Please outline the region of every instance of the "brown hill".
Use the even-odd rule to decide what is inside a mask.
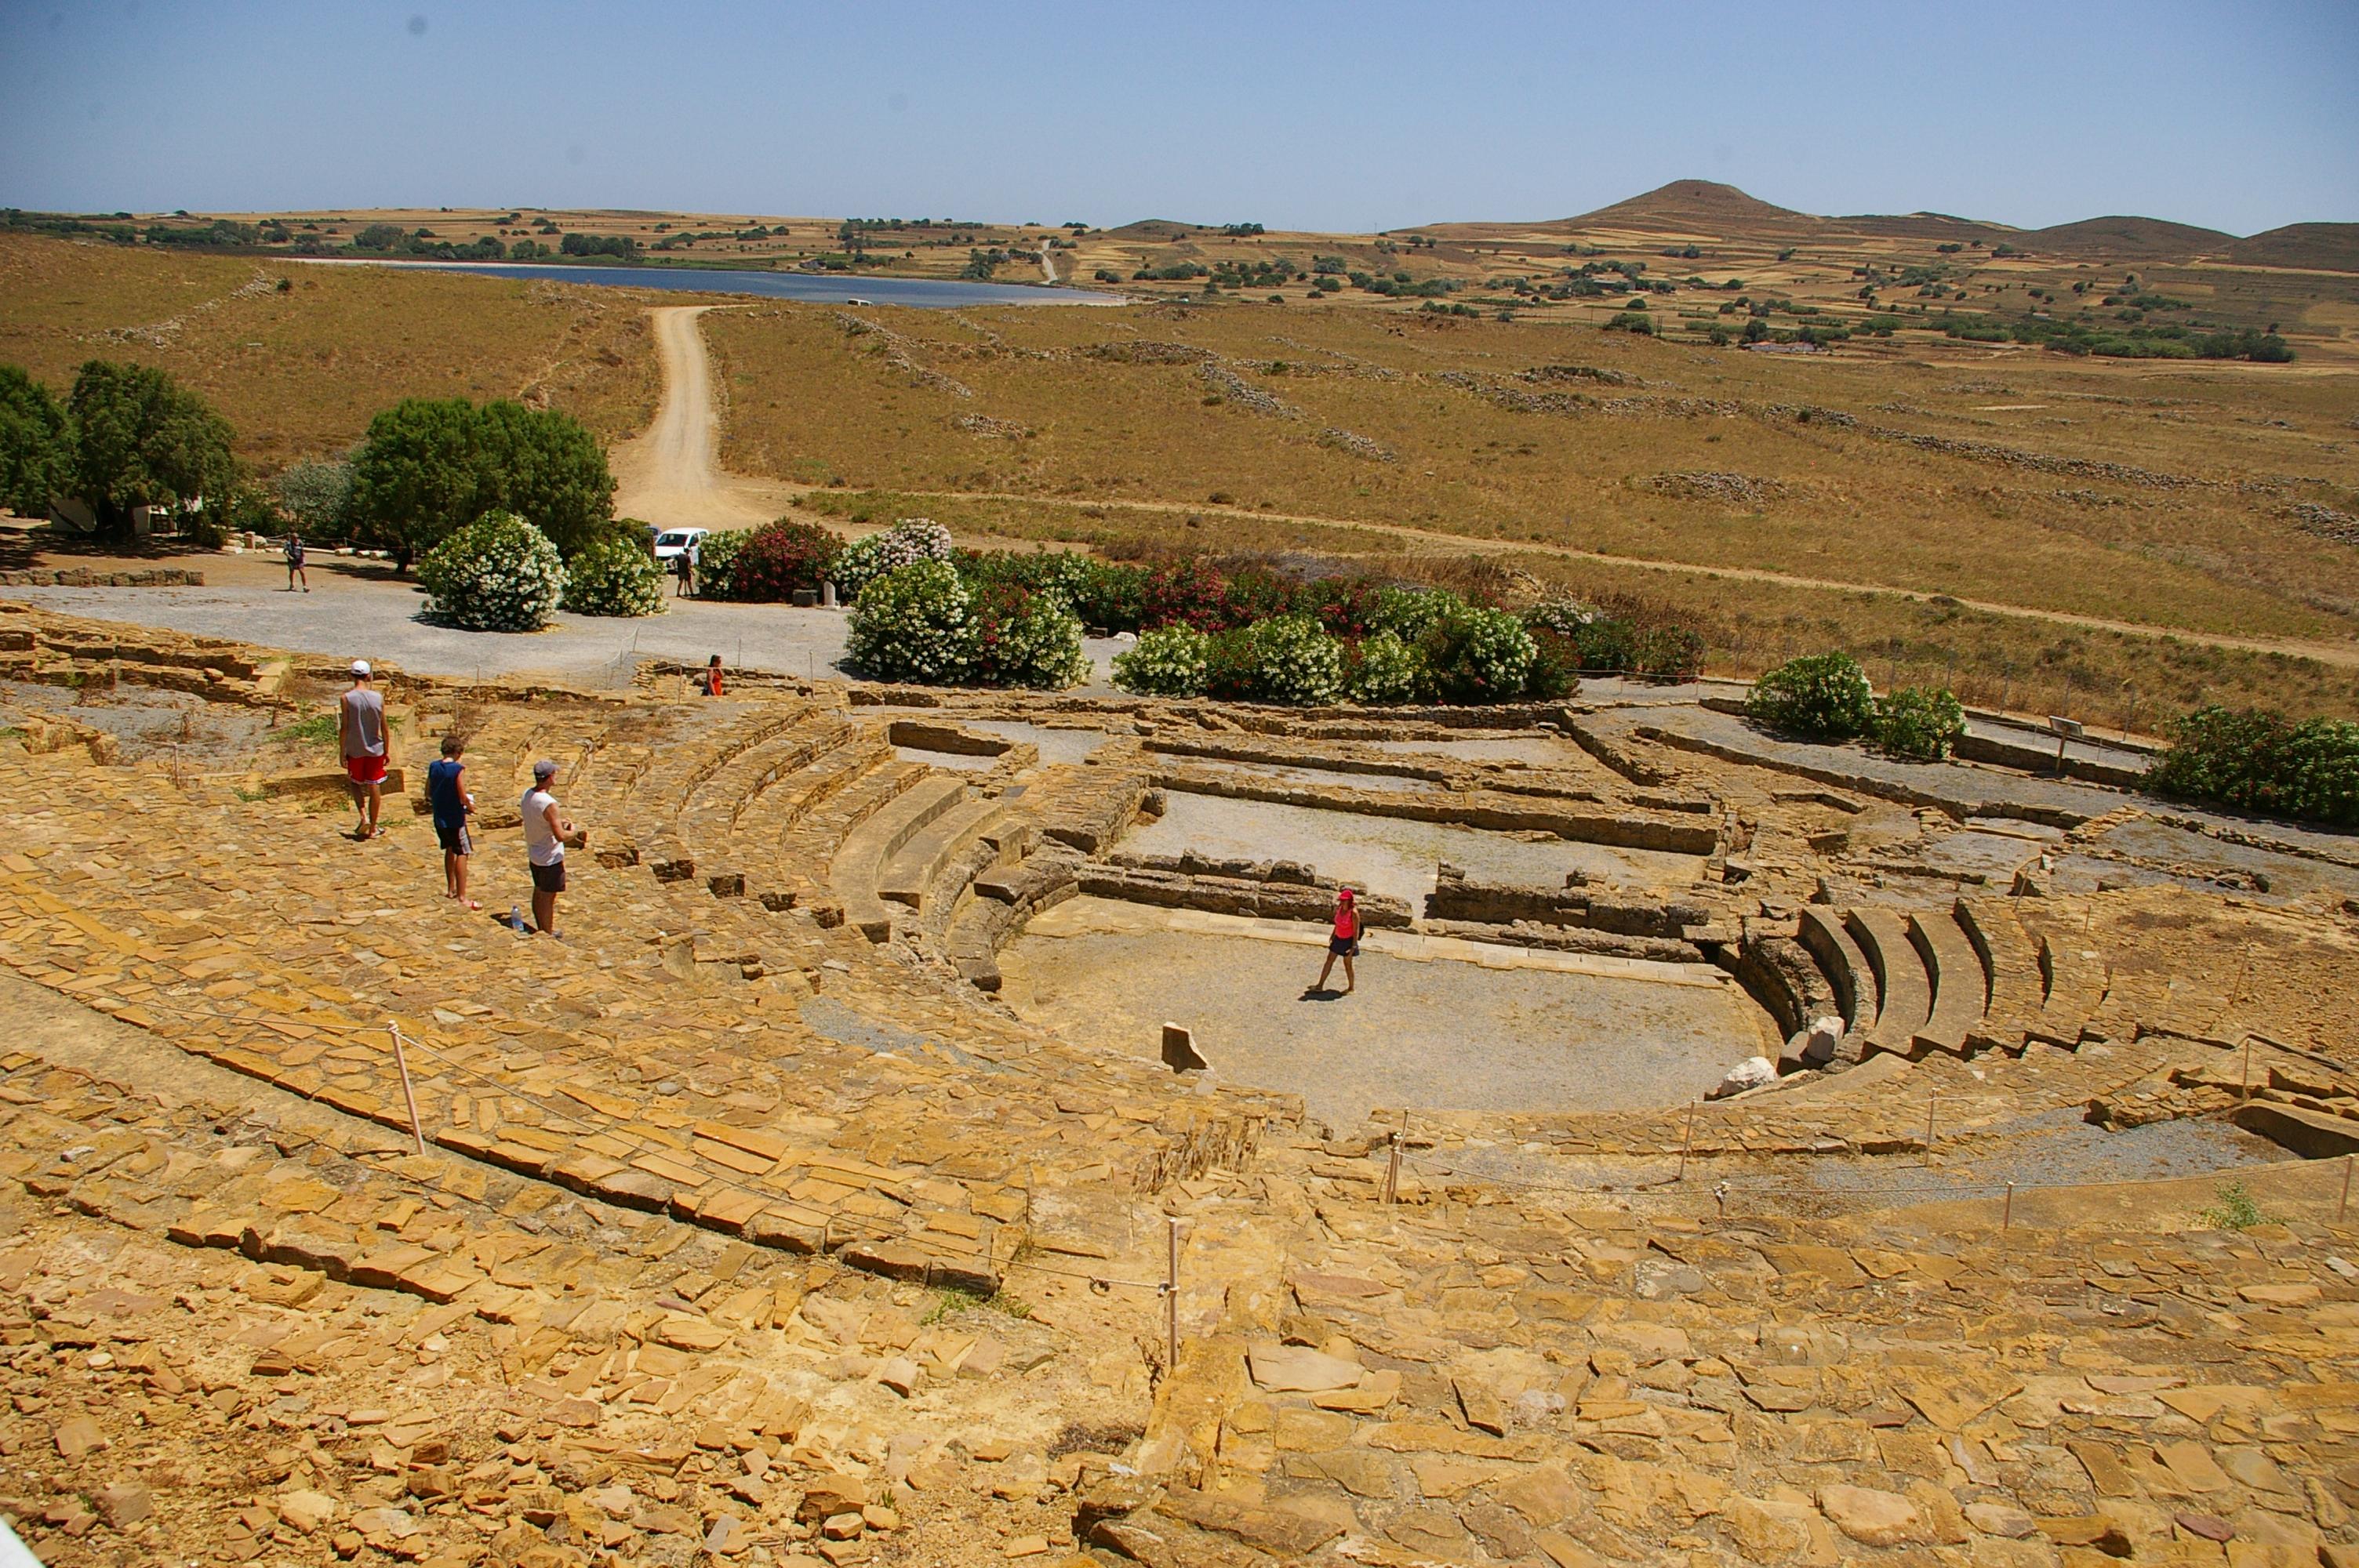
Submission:
[[[1611,228],[1672,232],[1745,233],[1767,229],[1814,228],[1823,225],[1824,220],[1763,201],[1729,184],[1696,179],[1683,179],[1549,226],[1571,229]]]
[[[1876,237],[1928,239],[1940,243],[2007,242],[2016,239],[2019,232],[2004,224],[1960,218],[1943,213],[1921,211],[1897,215],[1861,214],[1828,219],[1830,227],[1840,232]]]
[[[1099,231],[1092,237],[1102,240],[1109,239],[1158,242],[1187,238],[1204,232],[1204,226],[1176,221],[1149,219],[1137,221],[1112,229]]]
[[[2145,217],[2112,215],[2026,232],[2011,237],[2008,243],[2027,253],[2129,260],[2182,260],[2222,250],[2234,243],[2234,237],[2222,232]]]
[[[2309,222],[2287,225],[2234,242],[2226,250],[2231,260],[2248,265],[2359,272],[2359,223]]]

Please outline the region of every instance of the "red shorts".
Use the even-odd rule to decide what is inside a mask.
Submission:
[[[365,755],[345,759],[349,778],[355,784],[370,784],[383,782],[386,772],[386,761],[384,755]]]

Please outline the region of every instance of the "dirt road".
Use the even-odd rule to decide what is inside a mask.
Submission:
[[[799,488],[722,472],[716,459],[718,434],[712,373],[698,319],[713,306],[659,307],[650,312],[665,376],[665,392],[656,418],[648,431],[614,450],[612,462],[618,482],[617,514],[664,526],[748,527],[775,519]]]
[[[653,311],[666,379],[665,396],[651,430],[615,451],[619,513],[657,524],[736,527],[770,521],[814,486],[723,473],[715,458],[718,435],[709,364],[697,319],[710,306],[658,308]],[[1159,513],[1212,514],[1310,525],[1410,540],[1455,551],[1539,556],[1667,573],[1846,593],[1867,593],[1922,603],[1937,597],[1932,591],[1818,579],[1776,571],[1638,557],[1538,543],[1495,540],[1378,521],[1271,513],[1192,503],[1049,496],[993,492],[912,491],[899,493],[940,500],[995,500],[1075,507],[1094,504]],[[2359,667],[2359,647],[2351,643],[2235,636],[1946,595],[1962,608],[1995,615],[2143,637],[2171,637],[2186,643],[2311,659],[2335,667]],[[1045,244],[1040,254],[1044,267],[1052,266]]]

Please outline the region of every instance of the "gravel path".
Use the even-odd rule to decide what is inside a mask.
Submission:
[[[410,672],[448,676],[534,676],[580,687],[627,686],[636,660],[658,658],[701,664],[716,651],[731,667],[797,676],[841,674],[846,621],[842,611],[668,600],[666,614],[634,620],[559,614],[557,626],[538,633],[474,633],[429,624],[418,618],[423,596],[409,585],[355,581],[332,593],[299,594],[269,588],[132,589],[16,588],[4,595],[73,614],[154,626],[301,652],[389,661]],[[1093,688],[1107,688],[1108,660],[1124,643],[1092,639],[1083,645],[1098,668]]]

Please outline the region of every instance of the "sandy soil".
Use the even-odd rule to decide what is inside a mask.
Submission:
[[[775,520],[802,487],[724,473],[716,460],[718,428],[710,366],[698,318],[721,306],[659,307],[650,311],[664,373],[665,391],[655,422],[645,434],[615,449],[609,458],[617,480],[616,514],[667,526],[749,527]]]

